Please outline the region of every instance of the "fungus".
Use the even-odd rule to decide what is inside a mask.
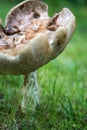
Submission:
[[[23,93],[24,97],[23,95],[22,107],[25,107],[27,103],[26,98],[28,95],[27,91],[31,85],[35,88],[33,92],[37,95],[36,89],[38,85],[37,84],[35,70],[36,70],[50,61],[59,55],[64,49],[70,40],[74,32],[75,28],[75,17],[72,13],[68,8],[63,8],[63,9],[60,13],[56,14],[51,18],[48,15],[48,9],[47,5],[43,2],[38,0],[26,0],[13,8],[10,10],[6,18],[5,25],[5,27],[3,28],[0,20],[0,74],[3,75],[9,74],[16,75],[23,75],[25,76],[24,80]],[[38,103],[39,102],[38,97],[34,99],[36,99],[36,103]]]

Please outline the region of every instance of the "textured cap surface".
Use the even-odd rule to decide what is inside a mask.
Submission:
[[[25,74],[33,71],[37,69],[50,61],[60,54],[64,49],[71,38],[74,32],[75,28],[75,17],[69,9],[65,8],[59,13],[54,15],[52,18],[49,17],[47,11],[48,13],[48,8],[46,4],[41,1],[33,0],[28,0],[21,3],[12,9],[11,9],[6,18],[5,24],[5,28],[3,29],[0,21],[0,74],[17,74],[17,75],[21,74]]]

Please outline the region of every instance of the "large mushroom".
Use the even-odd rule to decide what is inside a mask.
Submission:
[[[22,106],[23,108],[26,106],[27,102],[28,91],[30,86],[34,87],[34,91],[36,102],[37,104],[39,102],[36,89],[38,85],[37,84],[35,70],[44,65],[59,55],[64,49],[70,40],[74,32],[75,28],[75,17],[69,9],[65,8],[63,8],[63,9],[60,13],[56,14],[51,18],[48,15],[48,9],[47,5],[43,2],[38,0],[26,0],[18,5],[11,9],[6,18],[5,25],[5,27],[3,28],[0,21],[0,74],[3,75],[9,74],[16,75],[21,75],[21,74],[25,75],[24,81],[23,94]]]

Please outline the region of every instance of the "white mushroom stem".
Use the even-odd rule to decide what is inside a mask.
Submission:
[[[37,77],[36,72],[31,72],[33,73],[30,73],[24,76],[24,82],[22,90],[22,96],[23,96],[21,104],[22,111],[25,111],[26,109],[27,107],[27,109],[31,107],[31,104],[34,108],[38,105],[36,104],[39,104],[38,89]],[[33,106],[32,104],[33,102]]]

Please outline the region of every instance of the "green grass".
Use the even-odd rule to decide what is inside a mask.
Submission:
[[[20,111],[21,93],[21,88],[23,81],[23,77],[21,76],[0,76],[0,130],[87,130],[87,62],[86,58],[87,52],[87,30],[86,32],[87,26],[86,28],[87,19],[85,19],[87,16],[87,10],[85,7],[80,9],[81,10],[73,8],[75,7],[70,6],[70,7],[77,17],[77,29],[74,36],[65,50],[60,56],[43,67],[38,70],[38,78],[40,93],[41,105],[36,107],[36,110],[28,109],[26,113],[27,114],[25,114]],[[2,2],[2,7],[0,3],[0,12],[5,6],[7,7],[3,12],[3,14],[0,13],[3,17],[2,18],[4,19],[6,13],[12,5],[11,4],[3,5],[3,3]],[[55,7],[53,11],[57,10],[55,9]],[[82,21],[79,20],[82,19]],[[65,5],[60,5],[63,6]],[[78,13],[79,10],[79,15]]]

